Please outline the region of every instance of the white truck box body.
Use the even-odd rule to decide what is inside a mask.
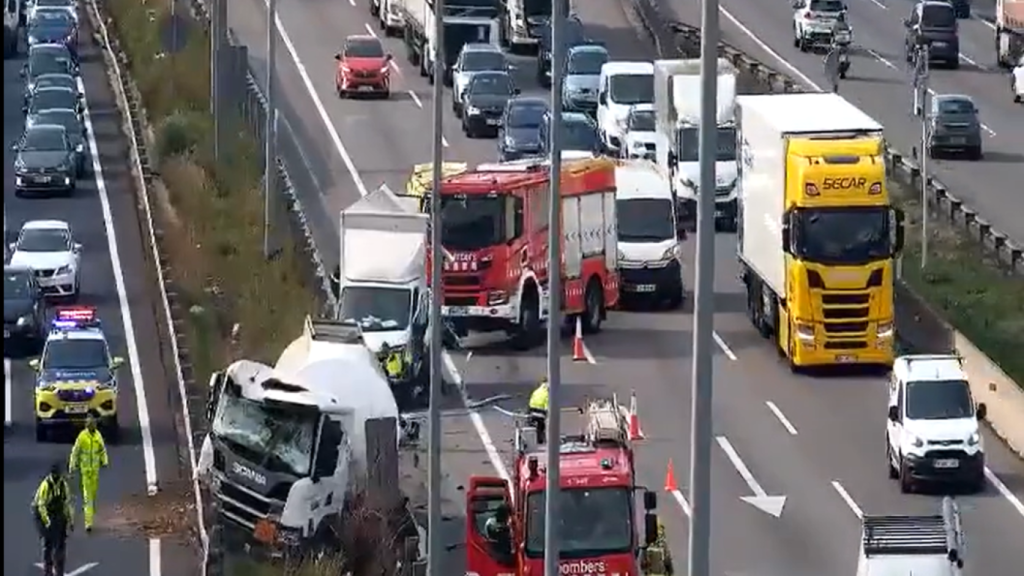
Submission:
[[[426,235],[429,216],[418,212],[410,212],[387,188],[383,187],[372,192],[341,212],[339,229],[340,233],[340,283],[343,291],[345,285],[357,283],[372,283],[405,285],[419,280],[425,274],[426,252]]]
[[[656,100],[660,96],[668,96],[675,112],[677,124],[699,125],[701,116],[701,92],[700,59],[695,59],[655,60]],[[737,71],[729,60],[719,58],[717,64],[718,75],[717,80],[716,123],[720,125],[733,121],[737,84]]]
[[[403,15],[405,21],[412,24],[416,27],[421,28],[423,32],[432,37],[434,28],[434,19],[433,9],[427,0],[391,0]]]
[[[1024,0],[998,0],[995,14],[996,22],[999,27],[1019,31],[1024,31]]]
[[[782,244],[782,227],[785,210],[787,141],[791,137],[835,137],[845,135],[863,135],[867,133],[882,133],[883,126],[839,95],[831,93],[805,93],[798,94],[741,95],[737,99],[738,137],[740,141],[740,173],[737,188],[742,217],[738,247],[739,257],[779,295],[785,295],[785,256]]]

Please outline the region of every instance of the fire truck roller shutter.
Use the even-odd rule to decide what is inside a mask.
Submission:
[[[604,206],[603,212],[604,240],[604,246],[605,266],[608,271],[617,271],[618,267],[617,260],[618,251],[617,232],[615,191],[610,191],[601,194]]]
[[[583,245],[581,226],[580,196],[565,196],[562,200],[563,228],[564,245],[563,250],[563,258],[566,278],[579,278],[582,269]]]

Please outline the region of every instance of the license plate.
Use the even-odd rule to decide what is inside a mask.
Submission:
[[[452,306],[454,307],[446,307],[444,310],[445,315],[452,316],[466,316],[468,313],[468,308],[462,307]]]
[[[852,363],[857,361],[857,356],[855,355],[842,354],[835,357],[837,363]]]
[[[626,289],[633,292],[644,293],[648,293],[656,291],[656,286],[652,284],[640,284],[638,285],[628,285]]]
[[[934,467],[938,469],[947,469],[958,468],[960,463],[958,459],[941,459],[934,462]]]
[[[35,178],[35,181],[41,183],[47,183],[51,181],[51,177],[47,176],[39,176]]]
[[[83,414],[87,413],[89,408],[88,404],[79,403],[77,404],[69,404],[65,405],[64,410],[67,414]]]
[[[369,85],[361,85],[363,86],[359,86],[358,90],[361,91],[373,91],[374,87]]]
[[[487,125],[493,126],[497,126],[499,124],[499,120],[497,119],[490,119],[490,118],[486,120]]]
[[[966,138],[962,137],[951,137],[950,139],[950,143],[953,144],[965,144],[966,142]]]

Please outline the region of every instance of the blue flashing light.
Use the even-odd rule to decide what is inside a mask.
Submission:
[[[59,330],[67,330],[98,327],[100,323],[96,317],[96,309],[93,307],[67,307],[58,309],[52,324],[53,328]]]

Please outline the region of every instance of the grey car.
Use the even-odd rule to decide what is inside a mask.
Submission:
[[[977,107],[972,99],[965,95],[935,95],[932,100],[930,113],[931,123],[931,132],[929,140],[929,157],[948,155],[965,156],[972,160],[980,160],[983,156],[982,130]]]
[[[74,75],[63,73],[46,73],[38,76],[25,85],[24,98],[24,104],[26,105],[31,97],[32,93],[39,89],[52,88],[64,88],[72,90],[79,94],[80,106],[84,100],[83,95],[79,89],[78,80]]]
[[[79,113],[81,100],[78,91],[63,87],[49,87],[37,89],[31,93],[29,98],[23,109],[27,117],[46,110],[55,109],[67,109],[74,110]]]
[[[37,44],[29,48],[27,60],[20,72],[27,84],[31,84],[39,77],[46,74],[65,74],[77,76],[79,72],[79,68],[67,47],[62,44]]]
[[[16,196],[21,196],[27,193],[72,193],[76,188],[75,167],[75,152],[68,138],[64,127],[57,125],[35,125],[26,127],[19,141],[11,147],[16,154],[14,163]]]
[[[453,80],[452,109],[455,115],[461,118],[463,107],[464,94],[473,76],[481,72],[508,72],[511,68],[506,58],[499,48],[490,44],[476,43],[471,43],[463,46],[453,70]]]
[[[86,128],[77,111],[69,109],[48,109],[29,116],[26,123],[28,126],[43,125],[57,125],[65,128],[67,138],[74,150],[75,156],[75,171],[76,177],[80,178],[87,173],[86,150]]]
[[[609,60],[609,53],[603,46],[595,45],[578,45],[569,49],[566,59],[566,67],[562,95],[563,106],[568,110],[596,114],[601,67]]]

